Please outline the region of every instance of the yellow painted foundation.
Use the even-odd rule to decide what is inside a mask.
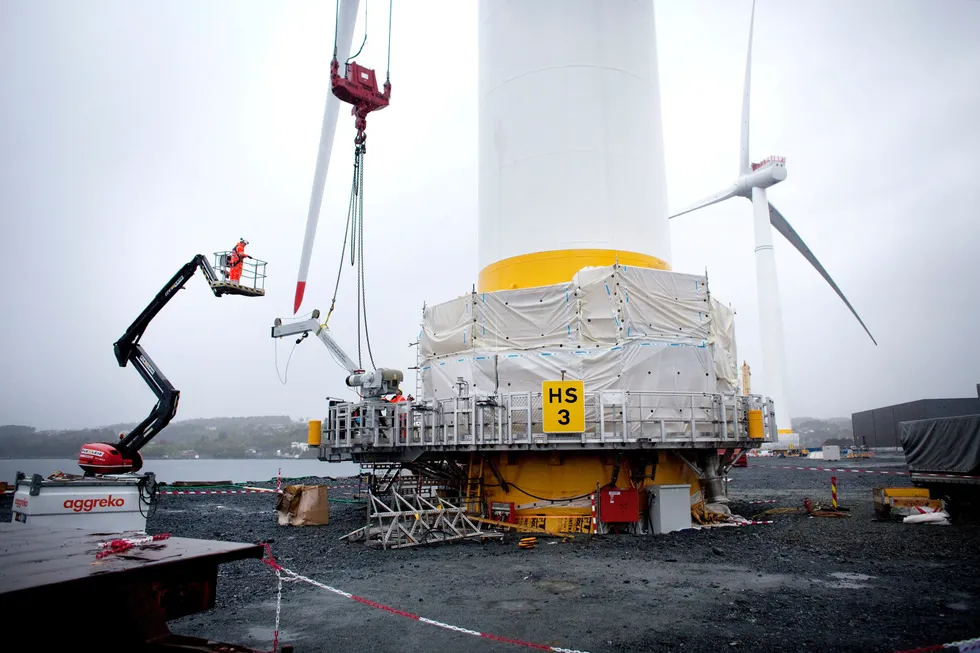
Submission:
[[[489,467],[476,456],[471,460],[469,472],[471,479],[483,478],[483,502],[488,508],[494,503],[513,503],[515,516],[519,524],[556,532],[591,532],[592,504],[590,496],[597,488],[610,482],[617,456],[615,452],[522,452],[509,454],[487,454],[487,460],[491,460],[510,488],[506,493]],[[701,491],[699,479],[685,463],[669,452],[646,452],[643,458],[628,451],[622,457],[616,486],[622,488],[636,487],[639,491],[640,509],[644,510],[646,493],[641,490],[652,484],[690,484],[692,496]],[[560,504],[551,504],[550,499],[572,499]],[[643,475],[634,485],[631,479]]]
[[[571,281],[574,275],[584,267],[597,267],[613,265],[617,262],[622,265],[656,269],[669,270],[670,266],[664,261],[656,257],[634,252],[606,249],[565,249],[525,254],[501,260],[487,266],[479,273],[478,286],[479,292],[490,292],[513,289],[538,287]]]

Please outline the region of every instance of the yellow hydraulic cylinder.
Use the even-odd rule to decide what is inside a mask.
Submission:
[[[747,410],[748,418],[748,434],[750,439],[764,439],[764,427],[762,410],[759,409]]]
[[[321,420],[309,420],[308,439],[308,447],[319,447],[321,442]]]

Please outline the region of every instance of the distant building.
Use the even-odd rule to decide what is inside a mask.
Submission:
[[[980,415],[980,383],[977,387],[978,398],[924,399],[865,411],[852,414],[852,427],[856,446],[865,446],[872,449],[900,448],[898,423],[905,421],[967,415]]]
[[[291,442],[291,448],[302,451],[306,451],[308,448],[308,443],[302,442]]]

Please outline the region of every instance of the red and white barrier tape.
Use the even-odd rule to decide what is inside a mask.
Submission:
[[[789,469],[809,471],[838,472],[863,473],[908,476],[907,472],[880,470],[851,469],[839,468],[809,467],[795,466],[773,466],[780,469]]]
[[[775,499],[771,499],[767,500],[758,500],[748,501],[747,503],[751,505],[764,504],[773,504],[777,502],[777,500]]]
[[[238,494],[261,493],[274,493],[276,490],[254,489],[247,490],[220,490],[198,491],[185,491],[167,490],[159,491],[158,494],[165,495],[219,495]]]
[[[594,493],[590,494],[591,504],[591,530],[592,534],[598,534],[598,523],[597,514],[596,497]]]
[[[761,521],[750,521],[752,520],[744,522],[735,522],[734,524],[737,526],[760,525],[769,525],[775,522],[771,520]]]
[[[534,643],[469,629],[430,619],[404,611],[337,589],[296,573],[283,567],[277,563],[272,555],[270,547],[265,543],[266,555],[262,561],[276,571],[281,579],[281,574],[289,576],[292,580],[304,582],[332,593],[384,611],[448,630],[485,639],[546,651],[553,651],[561,653],[588,653],[584,651]],[[274,651],[278,645],[278,607],[277,609],[277,625],[275,633]]]
[[[890,475],[909,476],[911,472],[905,471],[896,471],[861,469],[838,468],[810,467],[794,466],[773,466],[774,468],[813,471],[852,473],[860,473]],[[935,478],[946,478],[963,479],[980,480],[980,476],[958,475],[931,473],[917,473],[914,475]]]
[[[96,559],[101,559],[111,555],[125,552],[137,546],[168,539],[169,539],[171,534],[167,533],[137,538],[114,539],[110,541],[99,543],[99,547],[105,550],[96,553]]]
[[[282,494],[281,488],[277,489],[272,489],[249,487],[250,488],[239,490],[162,490],[157,493],[164,495],[217,495],[238,494],[261,493],[273,493]],[[358,489],[359,486],[348,485],[346,486],[326,486],[330,489]]]

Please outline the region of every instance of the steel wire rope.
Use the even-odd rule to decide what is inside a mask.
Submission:
[[[388,42],[387,62],[386,69],[386,81],[390,81],[390,69],[391,47],[392,23],[392,0],[389,0],[389,19]],[[366,5],[365,7],[365,15],[366,13]]]
[[[351,225],[354,218],[352,214],[354,209],[354,199],[357,187],[358,165],[355,157],[355,168],[352,183],[352,187],[351,196],[349,201],[348,212],[343,244],[339,259],[338,270],[331,305],[325,320],[323,326],[327,325],[335,307],[336,300],[339,290],[339,285],[342,274],[343,265],[349,237],[352,239],[356,237],[351,235]],[[354,266],[354,241],[351,239],[351,265]]]
[[[364,38],[361,45],[356,53],[352,55],[347,59],[346,63],[348,63],[359,55],[362,51],[366,43],[367,37],[367,28],[368,24],[367,15],[367,8],[368,2],[365,0],[364,25]]]
[[[359,219],[358,226],[360,231],[358,244],[359,274],[360,301],[363,306],[363,318],[365,337],[365,341],[372,368],[376,368],[371,347],[366,306],[366,288],[364,270],[364,250],[363,217],[364,164],[363,157],[365,152],[362,145],[358,155],[360,162],[359,191],[358,195],[359,209]]]

